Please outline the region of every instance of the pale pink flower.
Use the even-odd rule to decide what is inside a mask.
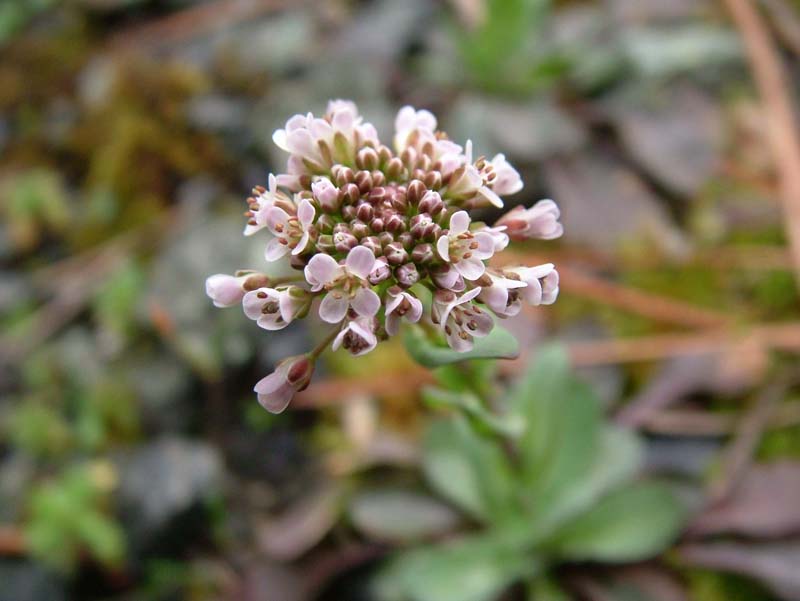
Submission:
[[[385,308],[385,328],[387,333],[392,336],[398,333],[401,319],[404,318],[410,323],[417,323],[422,316],[423,308],[422,302],[412,294],[403,290],[398,287],[392,287],[387,290],[387,298]]]
[[[549,263],[533,267],[518,267],[508,268],[503,271],[512,273],[519,277],[520,281],[525,283],[526,287],[520,290],[526,302],[532,305],[548,305],[553,303],[557,298],[559,291],[559,276],[553,264]]]
[[[467,352],[473,349],[473,337],[486,337],[493,328],[494,323],[490,315],[475,305],[472,300],[480,294],[482,288],[474,288],[459,296],[452,291],[442,290],[437,291],[434,297],[432,305],[432,320],[442,328],[449,346],[458,352]]]
[[[211,299],[216,307],[224,308],[233,306],[239,304],[245,295],[244,284],[251,274],[249,274],[237,277],[225,274],[216,274],[206,278],[206,293]]]
[[[559,223],[560,211],[555,202],[549,199],[538,201],[533,207],[526,209],[521,206],[517,206],[497,221],[496,226],[506,225],[508,236],[513,240],[522,241],[530,239],[539,239],[548,240],[560,237],[563,233],[563,225]]]
[[[254,203],[251,203],[250,213],[252,214],[247,223],[244,230],[244,236],[250,236],[266,227],[266,214],[273,207],[278,206],[286,208],[290,208],[295,206],[294,200],[279,188],[280,182],[278,177],[270,173],[268,180],[268,188],[253,198]]]
[[[339,197],[339,190],[327,177],[320,177],[317,181],[313,182],[311,186],[313,195],[320,205],[324,212],[327,210],[335,210],[340,206]]]
[[[325,254],[314,255],[305,268],[305,276],[313,291],[319,291],[324,288],[327,292],[320,305],[319,314],[324,321],[331,323],[339,323],[351,308],[360,316],[373,317],[381,306],[380,297],[369,287],[368,278],[376,263],[375,255],[365,246],[356,246],[349,251],[343,266],[330,256]]]
[[[491,281],[490,285],[482,287],[478,298],[483,302],[496,314],[503,317],[512,317],[516,315],[520,312],[522,305],[520,295],[521,289],[526,287],[528,284],[518,279],[511,279],[493,274],[485,274]]]
[[[506,232],[506,226],[499,226],[491,227],[485,226],[475,231],[485,232],[490,235],[494,242],[494,252],[497,253],[503,251],[508,245],[510,240]]]
[[[291,251],[291,255],[297,255],[304,251],[309,241],[311,230],[315,215],[315,210],[309,199],[302,199],[297,209],[297,215],[290,215],[280,207],[271,207],[266,214],[266,224],[275,237],[268,243],[265,254],[267,261],[276,261]]]
[[[361,356],[373,350],[377,344],[377,338],[375,334],[376,322],[375,318],[370,316],[363,316],[349,320],[335,338],[332,345],[332,349],[336,351],[342,346],[346,349],[354,356]]]
[[[437,121],[435,117],[431,112],[424,109],[416,111],[412,106],[406,105],[399,110],[395,120],[395,133],[394,142],[395,148],[399,154],[409,146],[409,138],[415,133],[423,135],[427,139],[435,140],[434,132],[437,126]]]
[[[309,307],[311,295],[306,291],[296,286],[290,286],[282,289],[275,289],[266,287],[251,291],[244,295],[243,304],[244,314],[249,318],[256,321],[259,326],[268,330],[279,330],[285,327],[300,313]]]
[[[523,189],[523,183],[519,173],[508,162],[503,154],[496,154],[488,164],[494,174],[494,178],[490,184],[491,189],[497,194],[501,196],[513,195]]]
[[[281,413],[288,405],[296,392],[300,391],[308,386],[314,371],[314,364],[306,354],[287,358],[277,365],[275,371],[261,380],[255,385],[254,390],[257,394],[259,403],[266,409],[273,413]]]
[[[450,216],[450,228],[447,234],[440,237],[436,243],[437,252],[444,261],[451,263],[461,276],[468,280],[474,280],[480,277],[485,271],[484,261],[493,256],[495,243],[493,237],[488,233],[479,231],[474,233],[469,231],[471,220],[467,211],[459,211]]]

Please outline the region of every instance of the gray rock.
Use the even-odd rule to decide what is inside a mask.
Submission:
[[[122,521],[129,533],[132,546],[139,550],[170,543],[165,538],[169,530],[199,504],[220,491],[223,468],[221,459],[215,449],[205,444],[168,436],[150,443],[116,459],[120,475],[120,483],[117,498]],[[173,533],[178,537],[185,536],[185,532]]]
[[[31,562],[15,560],[1,560],[0,565],[0,601],[59,601],[67,599],[66,593],[60,580],[40,566]]]

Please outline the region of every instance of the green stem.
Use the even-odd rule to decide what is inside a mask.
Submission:
[[[314,347],[307,355],[312,361],[317,359],[319,356],[338,334],[341,329],[335,328],[327,335],[316,347]]]

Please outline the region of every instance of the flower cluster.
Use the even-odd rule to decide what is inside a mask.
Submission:
[[[518,192],[523,186],[520,176],[502,155],[474,160],[470,141],[462,148],[437,129],[437,120],[429,111],[403,107],[396,116],[393,149],[380,142],[375,127],[361,119],[354,102],[331,100],[324,116],[296,115],[272,135],[275,143],[289,154],[286,173],[269,176],[268,187],[256,187],[248,201],[246,236],[266,229],[271,235],[264,254],[267,261],[288,260],[299,276],[277,279],[255,272],[211,276],[206,283],[207,293],[218,307],[242,304],[245,314],[266,330],[277,330],[306,315],[317,298],[319,318],[336,326],[322,345],[307,354],[287,359],[254,387],[262,406],[273,412],[283,411],[295,393],[309,383],[316,358],[328,342],[357,356],[370,352],[381,341],[398,333],[402,321],[413,323],[425,318],[440,329],[448,344],[459,353],[471,350],[475,338],[487,336],[495,324],[491,313],[501,318],[517,315],[524,302],[534,305],[553,303],[558,293],[558,274],[551,263],[532,267],[492,268],[486,262],[507,247],[509,240],[552,239],[562,234],[558,208],[552,200],[542,200],[529,210],[517,206],[492,226],[472,221],[470,210],[488,206],[503,207],[502,197]],[[430,290],[428,315],[418,293]]]

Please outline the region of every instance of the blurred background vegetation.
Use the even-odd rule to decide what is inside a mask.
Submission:
[[[800,78],[800,3],[795,0],[329,0],[1,0],[0,5],[0,599],[4,601],[80,599],[306,601],[453,600],[719,601],[800,600],[800,311],[795,275],[800,269],[783,233],[797,225],[796,160],[797,125],[774,105],[795,98]],[[285,164],[270,134],[295,112],[320,111],[336,97],[351,98],[386,137],[397,109],[407,103],[431,109],[454,140],[472,139],[479,154],[506,153],[527,184],[514,203],[552,197],[561,205],[566,234],[558,244],[518,246],[516,256],[528,263],[555,261],[562,277],[559,303],[524,313],[506,324],[525,348],[519,361],[442,367],[432,375],[415,366],[400,344],[387,344],[363,359],[327,356],[326,369],[285,415],[270,416],[256,404],[251,388],[279,358],[304,350],[316,333],[312,320],[266,336],[236,310],[216,311],[202,291],[206,275],[261,265],[262,241],[241,237],[245,193]],[[763,80],[772,60],[784,66],[785,81]],[[768,43],[754,63],[743,40]]]

